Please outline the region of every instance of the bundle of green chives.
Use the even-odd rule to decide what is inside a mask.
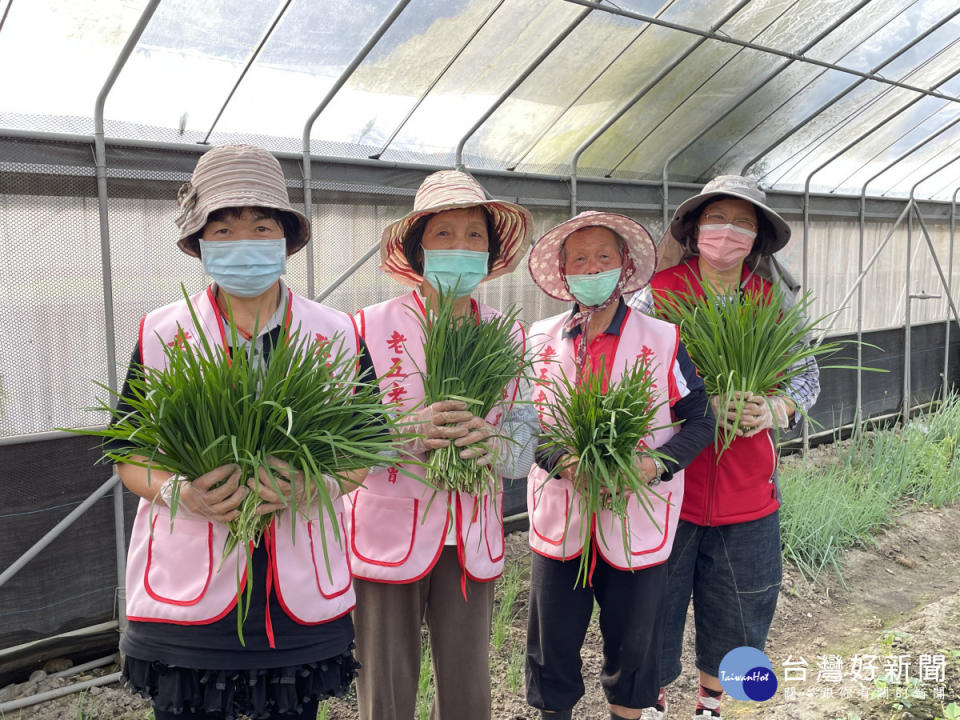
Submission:
[[[339,542],[340,528],[323,475],[343,479],[346,472],[385,464],[384,456],[392,453],[395,441],[406,436],[394,428],[390,410],[376,384],[357,379],[357,358],[334,339],[317,343],[309,336],[283,329],[266,365],[254,353],[253,343],[242,349],[232,317],[230,324],[232,354],[200,335],[199,344],[177,343],[165,347],[166,369],[145,368],[129,380],[128,411],[118,410],[101,400],[99,409],[109,412],[113,421],[107,429],[74,431],[105,438],[111,443],[105,458],[173,473],[180,478],[174,482],[170,511],[172,525],[182,484],[228,462],[240,465],[242,482],[256,485],[261,466],[278,492],[275,475],[266,458],[273,456],[304,476],[308,492],[304,508],[293,493],[288,497],[293,533],[297,514],[316,506],[322,511],[310,513],[322,526],[329,521]],[[239,507],[240,517],[230,522],[225,554],[240,543],[247,552],[246,598],[240,592],[242,578],[238,576],[238,635],[243,639],[242,630],[253,584],[250,556],[272,518],[255,512],[262,501],[255,492],[250,492]],[[323,551],[327,574],[332,575],[324,539]],[[193,305],[189,305],[195,327],[200,327]]]
[[[571,468],[579,479],[578,498],[583,536],[578,578],[581,585],[586,586],[588,580],[592,517],[601,510],[610,510],[624,522],[625,532],[622,538],[626,556],[630,558],[628,502],[632,495],[655,527],[660,528],[652,513],[652,497],[664,499],[650,487],[639,472],[637,460],[646,457],[670,460],[665,454],[644,444],[652,432],[661,428],[655,417],[660,404],[649,364],[642,358],[617,381],[609,384],[605,393],[603,361],[598,372],[585,372],[578,383],[564,374],[554,382],[553,399],[543,406],[542,411],[548,420],[541,435],[541,448],[545,450],[561,450],[575,458],[570,465],[560,465],[555,472]],[[598,522],[601,542],[609,545]]]
[[[454,311],[453,294],[439,293],[435,304],[419,319],[424,337],[424,367],[419,369],[423,380],[425,405],[444,400],[458,400],[466,403],[470,412],[481,418],[486,417],[495,406],[504,401],[504,389],[512,382],[526,376],[531,361],[526,357],[523,336],[514,330],[518,311],[514,309],[488,319],[477,319],[472,312],[458,317]],[[458,454],[466,448],[451,444],[447,447],[430,451],[427,458],[426,482],[436,488],[478,494],[488,491],[495,492],[498,481],[493,464],[481,467],[473,460],[463,460]]]
[[[805,361],[835,353],[843,343],[827,342],[817,345],[804,343],[824,318],[810,320],[808,314],[813,301],[809,292],[788,309],[782,307],[783,290],[779,283],[773,286],[769,298],[757,293],[745,293],[739,298],[729,298],[703,281],[703,297],[699,297],[691,285],[686,293],[668,293],[657,301],[657,316],[679,326],[681,338],[710,395],[720,396],[722,408],[732,403],[736,407],[738,424],[747,392],[762,395],[771,395],[782,389],[787,381],[805,371]],[[724,433],[718,422],[715,444],[721,454],[737,435]],[[850,368],[847,364],[829,367]]]

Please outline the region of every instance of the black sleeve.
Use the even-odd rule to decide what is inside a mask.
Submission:
[[[358,381],[370,384],[375,384],[377,379],[372,359],[367,344],[363,338],[359,336],[359,351],[358,362],[359,366],[358,377]]]
[[[541,435],[538,440],[534,455],[535,463],[547,472],[550,476],[555,476],[555,470],[562,456],[568,452],[567,449],[554,447],[545,436]]]
[[[120,395],[117,399],[117,413],[111,420],[111,425],[116,424],[118,415],[129,412],[133,409],[128,400],[132,394],[130,388],[131,381],[135,378],[142,377],[143,369],[139,343],[134,348]],[[106,439],[102,446],[104,452],[121,452],[126,445],[118,439]]]
[[[664,461],[665,472],[661,479],[665,481],[670,480],[675,472],[685,467],[713,440],[716,424],[716,420],[711,408],[703,381],[697,373],[682,342],[678,346],[676,361],[682,373],[688,389],[688,394],[676,402],[672,409],[674,420],[681,423],[679,432],[658,449],[670,457],[673,461]]]

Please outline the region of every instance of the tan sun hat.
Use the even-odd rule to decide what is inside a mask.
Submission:
[[[403,250],[403,243],[406,233],[419,218],[448,210],[483,206],[490,213],[500,241],[500,252],[484,281],[509,273],[517,266],[527,250],[533,225],[532,215],[526,208],[513,203],[491,199],[484,189],[471,175],[455,170],[442,170],[429,175],[421,184],[415,196],[413,211],[388,225],[381,235],[381,270],[408,286],[419,286],[424,277],[413,270]]]
[[[282,168],[276,158],[267,150],[249,145],[226,145],[213,148],[200,157],[190,181],[182,185],[178,193],[179,211],[175,221],[180,230],[178,245],[188,255],[200,258],[198,236],[213,211],[230,207],[262,207],[276,209],[295,218],[297,230],[293,237],[286,236],[287,254],[292,255],[306,245],[310,238],[310,226],[306,217],[291,207]]]
[[[660,245],[661,259],[659,270],[676,264],[685,256],[690,254],[690,226],[685,217],[694,213],[698,216],[703,206],[718,196],[728,196],[745,200],[754,205],[759,215],[764,216],[774,228],[774,237],[760,237],[757,249],[761,255],[770,255],[780,250],[788,243],[791,233],[790,227],[780,215],[766,204],[766,196],[755,178],[735,175],[722,175],[714,178],[705,185],[698,194],[687,199],[676,209]]]
[[[532,280],[549,296],[562,301],[574,301],[561,266],[560,253],[566,239],[574,232],[589,227],[605,227],[623,239],[627,250],[621,282],[621,293],[626,294],[642,289],[650,282],[657,264],[657,250],[651,235],[641,223],[627,216],[610,212],[586,211],[548,231],[535,244],[531,252],[528,265]]]

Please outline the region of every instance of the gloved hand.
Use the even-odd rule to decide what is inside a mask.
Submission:
[[[751,393],[738,391],[734,391],[728,395],[713,395],[709,396],[710,403],[716,417],[718,425],[728,435],[738,433],[737,416],[737,409],[740,402],[744,402]]]
[[[295,498],[297,510],[303,514],[309,514],[310,507],[307,501],[311,499],[311,490],[302,473],[294,470],[286,463],[272,456],[267,461],[273,472],[273,479],[270,478],[266,468],[260,467],[258,471],[258,482],[256,486],[256,492],[263,501],[257,508],[257,514],[263,515],[278,511],[291,506],[291,497]],[[323,481],[332,500],[341,495],[341,485],[336,477],[324,475]],[[316,490],[312,490],[312,498],[316,500]]]
[[[409,430],[419,436],[413,442],[412,452],[420,452],[446,447],[452,441],[465,438],[478,427],[475,423],[468,428],[468,423],[475,419],[474,415],[468,411],[466,402],[452,400],[434,402],[413,412],[405,424]]]
[[[481,418],[474,416],[464,425],[470,430],[467,434],[457,439],[452,443],[457,447],[465,448],[459,452],[460,459],[475,459],[477,466],[487,466],[500,462],[504,456],[502,442],[491,425]]]
[[[775,427],[784,429],[789,428],[791,411],[795,411],[795,407],[790,399],[784,396],[766,396],[752,393],[748,393],[741,415],[740,422],[737,434],[746,437],[751,437],[764,430]]]
[[[236,464],[232,463],[214,469],[191,481],[175,476],[163,481],[157,497],[170,508],[172,500],[174,483],[179,481],[179,494],[175,517],[190,517],[223,523],[227,523],[239,516],[238,507],[249,492],[249,488],[240,485],[241,468]]]

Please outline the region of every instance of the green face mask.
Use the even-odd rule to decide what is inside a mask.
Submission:
[[[571,275],[566,276],[567,283],[570,291],[581,306],[592,307],[600,305],[610,297],[616,287],[620,277],[622,268],[616,268],[611,270],[593,274]]]
[[[424,250],[424,277],[437,290],[448,294],[456,289],[456,297],[461,298],[470,295],[488,273],[488,252],[483,252],[464,250]]]

